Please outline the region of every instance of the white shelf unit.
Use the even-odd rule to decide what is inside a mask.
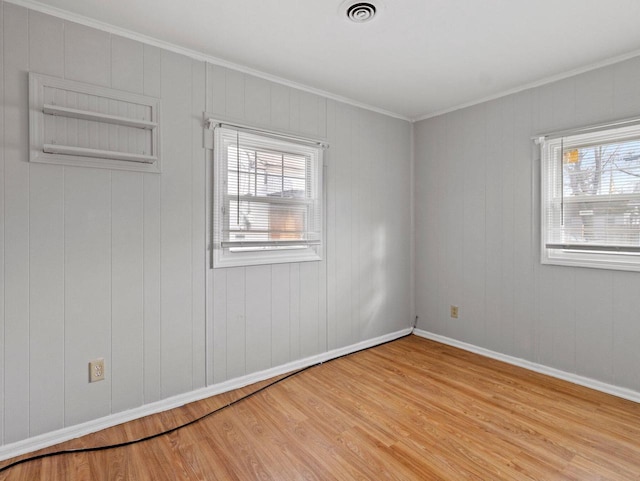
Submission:
[[[30,161],[68,165],[160,173],[160,99],[38,74],[30,73]]]

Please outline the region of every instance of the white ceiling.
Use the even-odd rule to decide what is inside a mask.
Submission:
[[[574,71],[605,63],[609,59],[640,53],[640,0],[383,0],[382,12],[369,24],[353,24],[338,14],[340,0],[40,0],[41,5],[53,7],[214,57],[412,119],[423,117],[489,98]],[[14,0],[16,4],[33,4],[30,0]]]

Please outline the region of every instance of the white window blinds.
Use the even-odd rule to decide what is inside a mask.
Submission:
[[[632,125],[627,127],[609,128],[586,133],[564,135],[542,141],[542,234],[543,262],[615,268],[636,268],[640,251],[640,126]]]
[[[215,247],[219,253],[218,260],[234,258],[233,265],[273,262],[289,262],[295,260],[315,260],[320,258],[322,238],[322,147],[307,142],[247,131],[225,126],[216,126],[214,140],[216,219]]]

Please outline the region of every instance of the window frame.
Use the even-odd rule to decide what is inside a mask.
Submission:
[[[324,144],[320,141],[247,127],[215,122],[209,119],[210,127],[213,131],[213,157],[212,168],[213,174],[212,215],[212,237],[213,241],[212,268],[218,268],[298,262],[319,261],[323,259],[324,239],[324,182],[323,178],[324,162]],[[304,155],[311,164],[309,171],[314,194],[312,198],[291,199],[275,197],[271,201],[268,195],[256,197],[257,201],[272,205],[304,206],[317,212],[319,237],[317,241],[294,243],[290,241],[265,241],[265,243],[280,244],[269,246],[259,245],[254,248],[247,247],[242,241],[235,247],[227,245],[231,242],[224,234],[229,228],[230,209],[229,205],[232,194],[228,193],[226,184],[230,170],[226,150],[229,144],[228,136],[241,134],[253,148],[281,152],[285,154]]]
[[[565,244],[549,242],[549,235],[551,228],[549,210],[558,199],[552,192],[559,191],[562,197],[562,176],[558,174],[559,169],[552,164],[562,162],[562,151],[569,149],[633,140],[640,142],[640,123],[635,121],[626,126],[627,120],[616,123],[554,134],[539,138],[541,165],[541,180],[540,184],[541,200],[540,222],[541,230],[541,264],[634,271],[640,271],[640,252],[621,252],[606,249],[615,249],[615,244],[603,244],[601,248],[588,249],[587,245],[581,248],[548,247],[550,245],[560,246]],[[617,198],[637,198],[640,202],[640,193],[635,194],[615,194]],[[579,198],[570,198],[569,203],[580,202]],[[600,201],[599,199],[590,199],[590,203]],[[567,196],[564,196],[563,202],[567,202]],[[589,198],[585,194],[584,199]]]

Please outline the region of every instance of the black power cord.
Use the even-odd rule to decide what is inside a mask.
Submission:
[[[146,436],[133,440],[120,443],[94,447],[70,449],[57,451],[38,455],[21,459],[0,468],[0,474],[19,465],[47,458],[70,454],[95,452],[102,451],[124,447],[158,438],[172,433],[201,421],[215,414],[256,395],[275,385],[315,367],[376,347],[391,343],[403,338],[411,336],[413,330],[409,334],[372,346],[364,348],[324,361],[311,365],[290,373],[252,392],[218,408],[192,420],[161,432]]]

